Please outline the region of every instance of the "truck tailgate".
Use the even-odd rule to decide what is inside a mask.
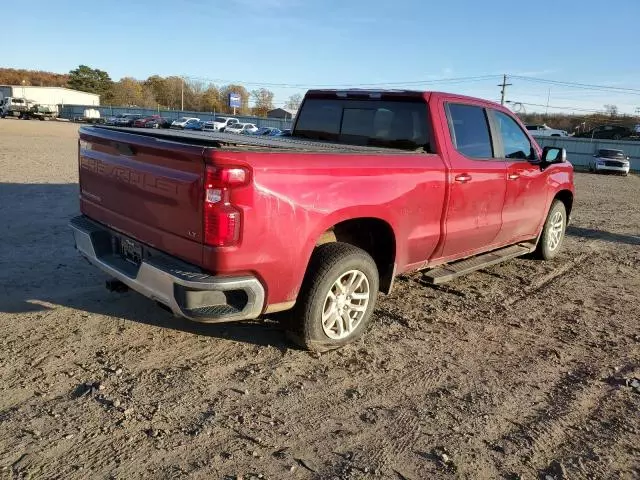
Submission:
[[[84,127],[80,129],[79,154],[79,173],[81,212],[93,219],[144,243],[198,265],[202,258],[203,216],[203,179],[205,167],[202,146],[188,145],[147,136],[91,127]]]

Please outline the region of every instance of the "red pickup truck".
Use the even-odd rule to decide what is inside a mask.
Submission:
[[[144,294],[179,316],[202,322],[245,320],[285,310],[291,336],[306,348],[320,351],[340,346],[360,337],[372,315],[379,290],[388,294],[397,274],[424,268],[427,279],[435,284],[504,260],[532,252],[542,259],[554,258],[561,246],[574,199],[573,170],[562,148],[540,148],[512,112],[489,101],[438,92],[344,90],[312,90],[306,94],[289,137],[260,137],[220,133],[143,130],[97,126],[80,128],[79,151],[80,215],[71,221],[77,249],[91,262],[125,286]]]

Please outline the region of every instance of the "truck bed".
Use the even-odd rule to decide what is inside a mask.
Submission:
[[[425,153],[421,151],[412,151],[393,148],[342,144],[326,141],[303,139],[292,137],[278,137],[245,135],[215,132],[162,129],[149,129],[125,127],[103,126],[96,126],[88,128],[104,129],[144,136],[159,138],[177,142],[217,148],[222,148],[234,150],[258,150],[285,149],[297,152],[314,152],[384,154],[405,154],[412,155]]]

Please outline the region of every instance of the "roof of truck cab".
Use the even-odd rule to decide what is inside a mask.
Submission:
[[[368,96],[372,98],[386,97],[390,98],[394,97],[424,99],[428,101],[433,98],[438,97],[450,98],[464,102],[481,103],[493,107],[497,107],[506,111],[506,107],[490,100],[453,93],[434,91],[430,91],[403,89],[312,89],[307,92],[306,97],[325,97],[334,95],[337,97],[345,96],[349,97]]]
[[[372,98],[375,98],[379,96],[388,97],[399,97],[420,98],[424,98],[430,94],[430,92],[415,90],[393,89],[313,89],[306,92],[306,97],[325,97],[334,95],[338,97],[343,96],[368,96]]]

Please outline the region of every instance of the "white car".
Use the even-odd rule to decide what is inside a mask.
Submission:
[[[234,133],[238,134],[255,133],[258,129],[254,124],[246,123],[235,123],[230,125],[225,128],[225,133]]]
[[[171,127],[172,128],[177,128],[184,129],[188,122],[189,123],[199,122],[200,120],[201,119],[194,117],[181,117],[172,122]]]
[[[228,126],[239,123],[239,122],[236,118],[228,117],[215,117],[213,121],[208,121],[204,123],[203,129],[211,131],[225,131]]]
[[[621,173],[625,176],[629,174],[630,166],[630,159],[622,150],[606,149],[601,149],[600,148],[589,163],[589,171],[596,173],[601,172]]]
[[[530,132],[531,135],[536,136],[566,137],[568,134],[565,130],[554,129],[544,124],[542,125],[526,125],[526,129]]]

